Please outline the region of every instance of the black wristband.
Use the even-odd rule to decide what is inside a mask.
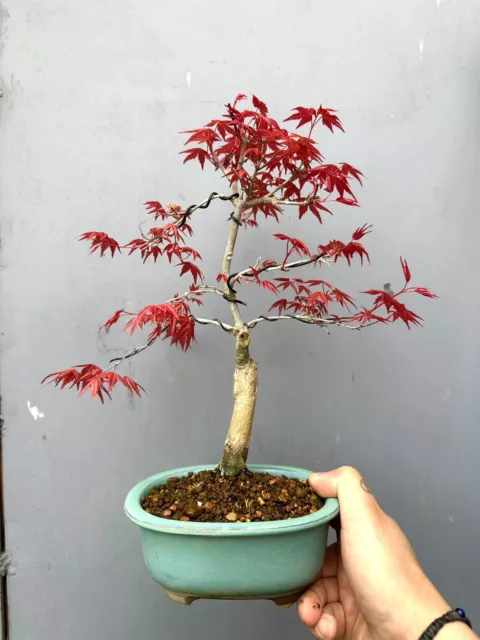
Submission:
[[[453,610],[434,620],[432,623],[424,632],[420,637],[419,640],[432,640],[445,625],[451,622],[462,622],[466,624],[472,629],[472,626],[470,621],[463,610],[458,608]]]

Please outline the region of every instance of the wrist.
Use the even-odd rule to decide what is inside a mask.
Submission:
[[[441,629],[435,637],[435,640],[478,640],[478,636],[464,623],[459,621],[460,622],[453,622],[446,625]]]
[[[434,620],[442,616],[452,609],[448,602],[444,599],[424,574],[421,580],[417,581],[415,589],[405,594],[398,620],[398,632],[397,640],[418,640],[424,632],[431,624]]]

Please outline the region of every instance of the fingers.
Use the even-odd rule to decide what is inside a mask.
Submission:
[[[323,609],[318,611],[313,623],[314,624],[310,624],[300,616],[302,620],[309,628],[313,636],[319,640],[333,640],[337,638],[344,638],[346,631],[346,620],[342,604],[339,602],[333,602],[325,605]]]
[[[332,640],[338,638],[344,638],[346,631],[346,622],[343,607],[340,602],[327,604],[315,628],[310,630],[314,636],[320,640]]]
[[[338,572],[338,546],[336,542],[327,548],[324,561],[321,569],[318,577],[327,578],[336,577]]]
[[[309,627],[315,627],[319,620],[327,604],[338,601],[339,597],[338,583],[336,578],[324,578],[319,580],[307,590],[298,603],[298,613],[302,621]]]
[[[351,467],[343,467],[327,473],[316,473],[310,476],[309,481],[312,488],[320,495],[325,498],[332,497],[338,497],[340,502],[341,510],[342,527],[347,526],[349,522],[357,522],[365,519],[366,515],[378,512],[379,508],[375,499],[359,472]]]

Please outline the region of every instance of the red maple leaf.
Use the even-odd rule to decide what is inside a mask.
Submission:
[[[79,240],[86,240],[91,242],[91,246],[90,253],[92,254],[100,248],[100,256],[102,256],[109,250],[110,250],[112,258],[117,250],[120,254],[121,252],[120,246],[118,242],[103,232],[86,232],[79,237]]]

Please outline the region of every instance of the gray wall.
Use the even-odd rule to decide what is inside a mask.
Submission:
[[[137,258],[89,259],[87,246],[74,241],[85,230],[105,230],[123,241],[136,237],[146,198],[189,204],[222,187],[216,177],[180,163],[181,137],[175,132],[204,123],[240,91],[257,92],[279,118],[298,103],[338,107],[348,135],[322,134],[322,144],[331,161],[348,160],[368,176],[361,198],[362,210],[343,210],[323,228],[304,222],[303,238],[343,237],[366,220],[376,225],[368,240],[373,266],[349,271],[335,266],[329,276],[351,292],[389,282],[400,285],[399,253],[408,257],[416,282],[437,291],[440,301],[415,300],[415,308],[425,319],[425,329],[408,332],[403,326],[373,329],[360,334],[338,331],[330,336],[301,326],[258,326],[253,349],[260,365],[261,385],[251,460],[327,469],[346,463],[360,467],[385,508],[403,525],[430,575],[452,604],[465,607],[480,626],[479,473],[478,174],[480,163],[479,0],[407,0],[403,2],[299,0],[227,3],[220,1],[17,0],[4,5],[0,69],[3,88],[0,137],[2,395],[4,399],[4,463],[8,546],[14,558],[8,585],[12,640],[45,640],[49,638],[204,640],[223,637],[232,617],[238,621],[228,633],[230,640],[308,637],[293,612],[280,611],[266,603],[197,603],[188,609],[172,604],[149,578],[142,562],[138,533],[122,514],[123,497],[135,482],[163,468],[218,460],[229,416],[233,346],[226,333],[204,327],[192,352],[186,355],[163,344],[131,362],[126,369],[150,391],[146,399],[134,402],[121,393],[106,407],[38,384],[44,374],[84,361],[106,362],[132,343],[119,331],[100,337],[96,330],[115,309],[164,301],[179,285],[165,263],[142,267]],[[217,274],[229,207],[218,204],[197,217],[198,240],[208,274]],[[258,255],[267,256],[272,224],[243,237],[235,265],[250,265]],[[221,300],[211,311],[229,318]],[[250,313],[263,308],[255,298]]]

